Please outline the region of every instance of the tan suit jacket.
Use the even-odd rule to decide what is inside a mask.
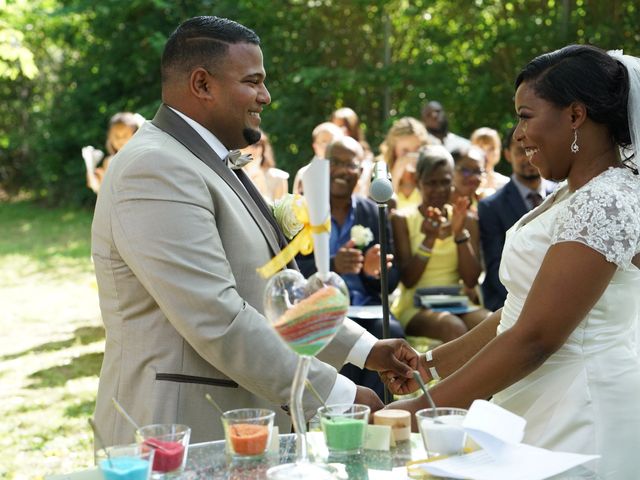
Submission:
[[[147,122],[112,161],[98,197],[92,229],[92,250],[99,290],[100,306],[106,331],[106,345],[98,392],[95,419],[108,444],[132,442],[134,431],[116,412],[110,401],[115,396],[139,424],[178,422],[192,427],[192,442],[222,439],[223,432],[218,413],[204,400],[207,392],[225,409],[262,406],[276,410],[281,431],[290,431],[289,417],[279,407],[288,403],[297,356],[284,344],[262,313],[265,281],[256,274],[256,268],[267,262],[279,249],[276,232],[237,177],[194,130],[174,112],[162,105],[152,123]],[[350,350],[365,330],[347,320],[334,340],[320,355],[328,364],[314,358],[308,377],[326,399]],[[319,404],[307,391],[304,398],[306,415],[310,418]]]

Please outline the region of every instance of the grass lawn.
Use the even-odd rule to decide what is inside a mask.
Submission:
[[[0,329],[3,333],[0,337],[0,432],[0,478],[16,479],[39,478],[52,473],[65,473],[92,466],[92,436],[87,420],[93,411],[104,342],[104,332],[101,325],[97,293],[90,256],[90,234],[91,212],[62,209],[46,209],[29,202],[0,203]]]

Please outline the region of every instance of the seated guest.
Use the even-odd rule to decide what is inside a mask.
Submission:
[[[441,103],[437,101],[430,101],[424,105],[421,113],[422,121],[428,131],[429,137],[429,144],[442,144],[451,153],[466,149],[470,146],[470,140],[449,131],[449,124],[448,117]]]
[[[495,166],[499,163],[502,148],[499,134],[496,130],[488,127],[482,127],[475,130],[471,136],[471,143],[483,149],[486,155],[485,176],[482,183],[483,195],[488,196],[501,188],[509,182],[509,177],[495,171]]]
[[[361,163],[361,175],[355,190],[357,194],[366,197],[369,195],[370,181],[373,165],[373,154],[365,136],[365,131],[358,115],[354,110],[348,107],[342,107],[332,112],[329,121],[340,127],[344,134],[353,138],[359,142],[363,148],[364,154]]]
[[[415,168],[418,149],[422,146],[428,144],[428,134],[424,126],[417,119],[410,117],[404,117],[395,121],[389,130],[383,143],[380,148],[381,154],[378,159],[386,162],[387,166],[392,178],[394,193],[394,207],[401,209],[417,205],[421,202],[420,195],[416,187]]]
[[[326,147],[336,139],[344,135],[342,129],[334,123],[330,122],[323,122],[315,127],[312,132],[312,148],[314,153],[314,157],[322,158],[326,158]],[[295,176],[292,188],[292,193],[303,195],[302,176],[308,167],[308,163],[299,169]]]
[[[363,157],[367,157],[369,148],[365,136],[364,130],[360,122],[359,116],[357,114],[353,109],[347,107],[343,107],[331,112],[330,121],[336,125],[342,130],[344,134],[353,138],[359,142],[363,148],[364,152]]]
[[[450,202],[451,204],[455,204],[460,197],[464,198],[468,200],[468,209],[477,219],[477,206],[479,199],[485,195],[481,185],[485,176],[486,154],[479,146],[472,146],[470,147],[453,153],[454,166],[453,185]]]
[[[253,161],[244,166],[243,168],[258,190],[269,203],[282,197],[288,193],[288,182],[289,174],[281,169],[276,168],[275,157],[271,143],[265,132],[261,131],[261,139],[256,143],[248,146],[242,150],[244,153],[252,155]]]
[[[426,287],[458,285],[462,281],[466,287],[471,289],[475,287],[482,270],[479,258],[479,239],[477,221],[468,211],[469,199],[465,196],[458,198],[452,208],[448,205],[453,183],[453,158],[442,145],[425,146],[419,150],[417,165],[417,178],[422,200],[421,205],[411,210],[396,211],[392,217],[397,262],[400,270],[400,295],[393,304],[392,311],[404,327],[406,335],[429,337],[446,342],[462,335],[482,321],[490,313],[475,305],[465,313],[456,315],[447,311],[442,312],[414,306],[414,297],[417,288]]]
[[[330,162],[330,197],[331,219],[330,250],[331,258],[329,267],[343,278],[349,290],[351,306],[381,305],[380,258],[380,243],[378,225],[378,209],[377,204],[366,198],[353,193],[359,178],[363,153],[361,145],[353,138],[345,136],[335,141],[327,147],[326,155]],[[384,387],[377,373],[349,365],[340,370],[342,374],[352,379],[356,383],[371,388],[382,397]],[[316,271],[313,254],[305,256],[299,255],[296,259],[303,275],[308,278]],[[382,318],[361,320],[353,319],[378,338],[382,338]],[[393,291],[398,284],[398,273],[393,260],[393,255],[388,255],[388,282],[389,291]],[[363,227],[369,230],[371,237],[358,244],[352,233],[354,227]],[[390,336],[396,338],[404,337],[402,328],[395,318],[390,318]],[[392,252],[393,248],[391,232],[389,227],[387,233],[388,242],[387,251]],[[362,237],[367,235],[355,235]]]
[[[103,152],[91,146],[82,147],[82,155],[85,163],[87,186],[97,194],[99,190],[110,161],[113,157],[133,136],[146,120],[139,113],[125,112],[119,112],[111,117],[107,133],[106,148],[108,155],[105,159]]]
[[[530,163],[522,146],[513,140],[513,128],[507,133],[504,155],[507,161],[511,164],[513,172],[510,182],[494,194],[480,201],[478,207],[481,244],[486,271],[486,276],[481,286],[484,304],[487,309],[494,311],[502,307],[506,298],[506,290],[500,281],[498,273],[507,230],[526,213],[541,203],[545,197],[555,189],[556,184],[541,177],[538,169]]]

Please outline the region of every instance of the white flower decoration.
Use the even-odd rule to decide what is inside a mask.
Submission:
[[[362,225],[356,225],[351,228],[350,232],[350,236],[353,241],[358,248],[363,248],[365,247],[374,240],[374,236],[372,232],[369,228]]]
[[[293,206],[295,202],[303,202],[303,196],[292,194],[286,194],[286,195],[275,201],[272,207],[273,214],[281,229],[286,238],[292,240],[303,227],[303,225],[296,215]]]

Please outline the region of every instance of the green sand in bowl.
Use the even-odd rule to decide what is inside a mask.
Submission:
[[[324,433],[327,446],[330,451],[339,451],[346,452],[361,449],[364,441],[366,425],[365,420],[342,417],[333,417],[331,418],[322,418],[321,422]]]

